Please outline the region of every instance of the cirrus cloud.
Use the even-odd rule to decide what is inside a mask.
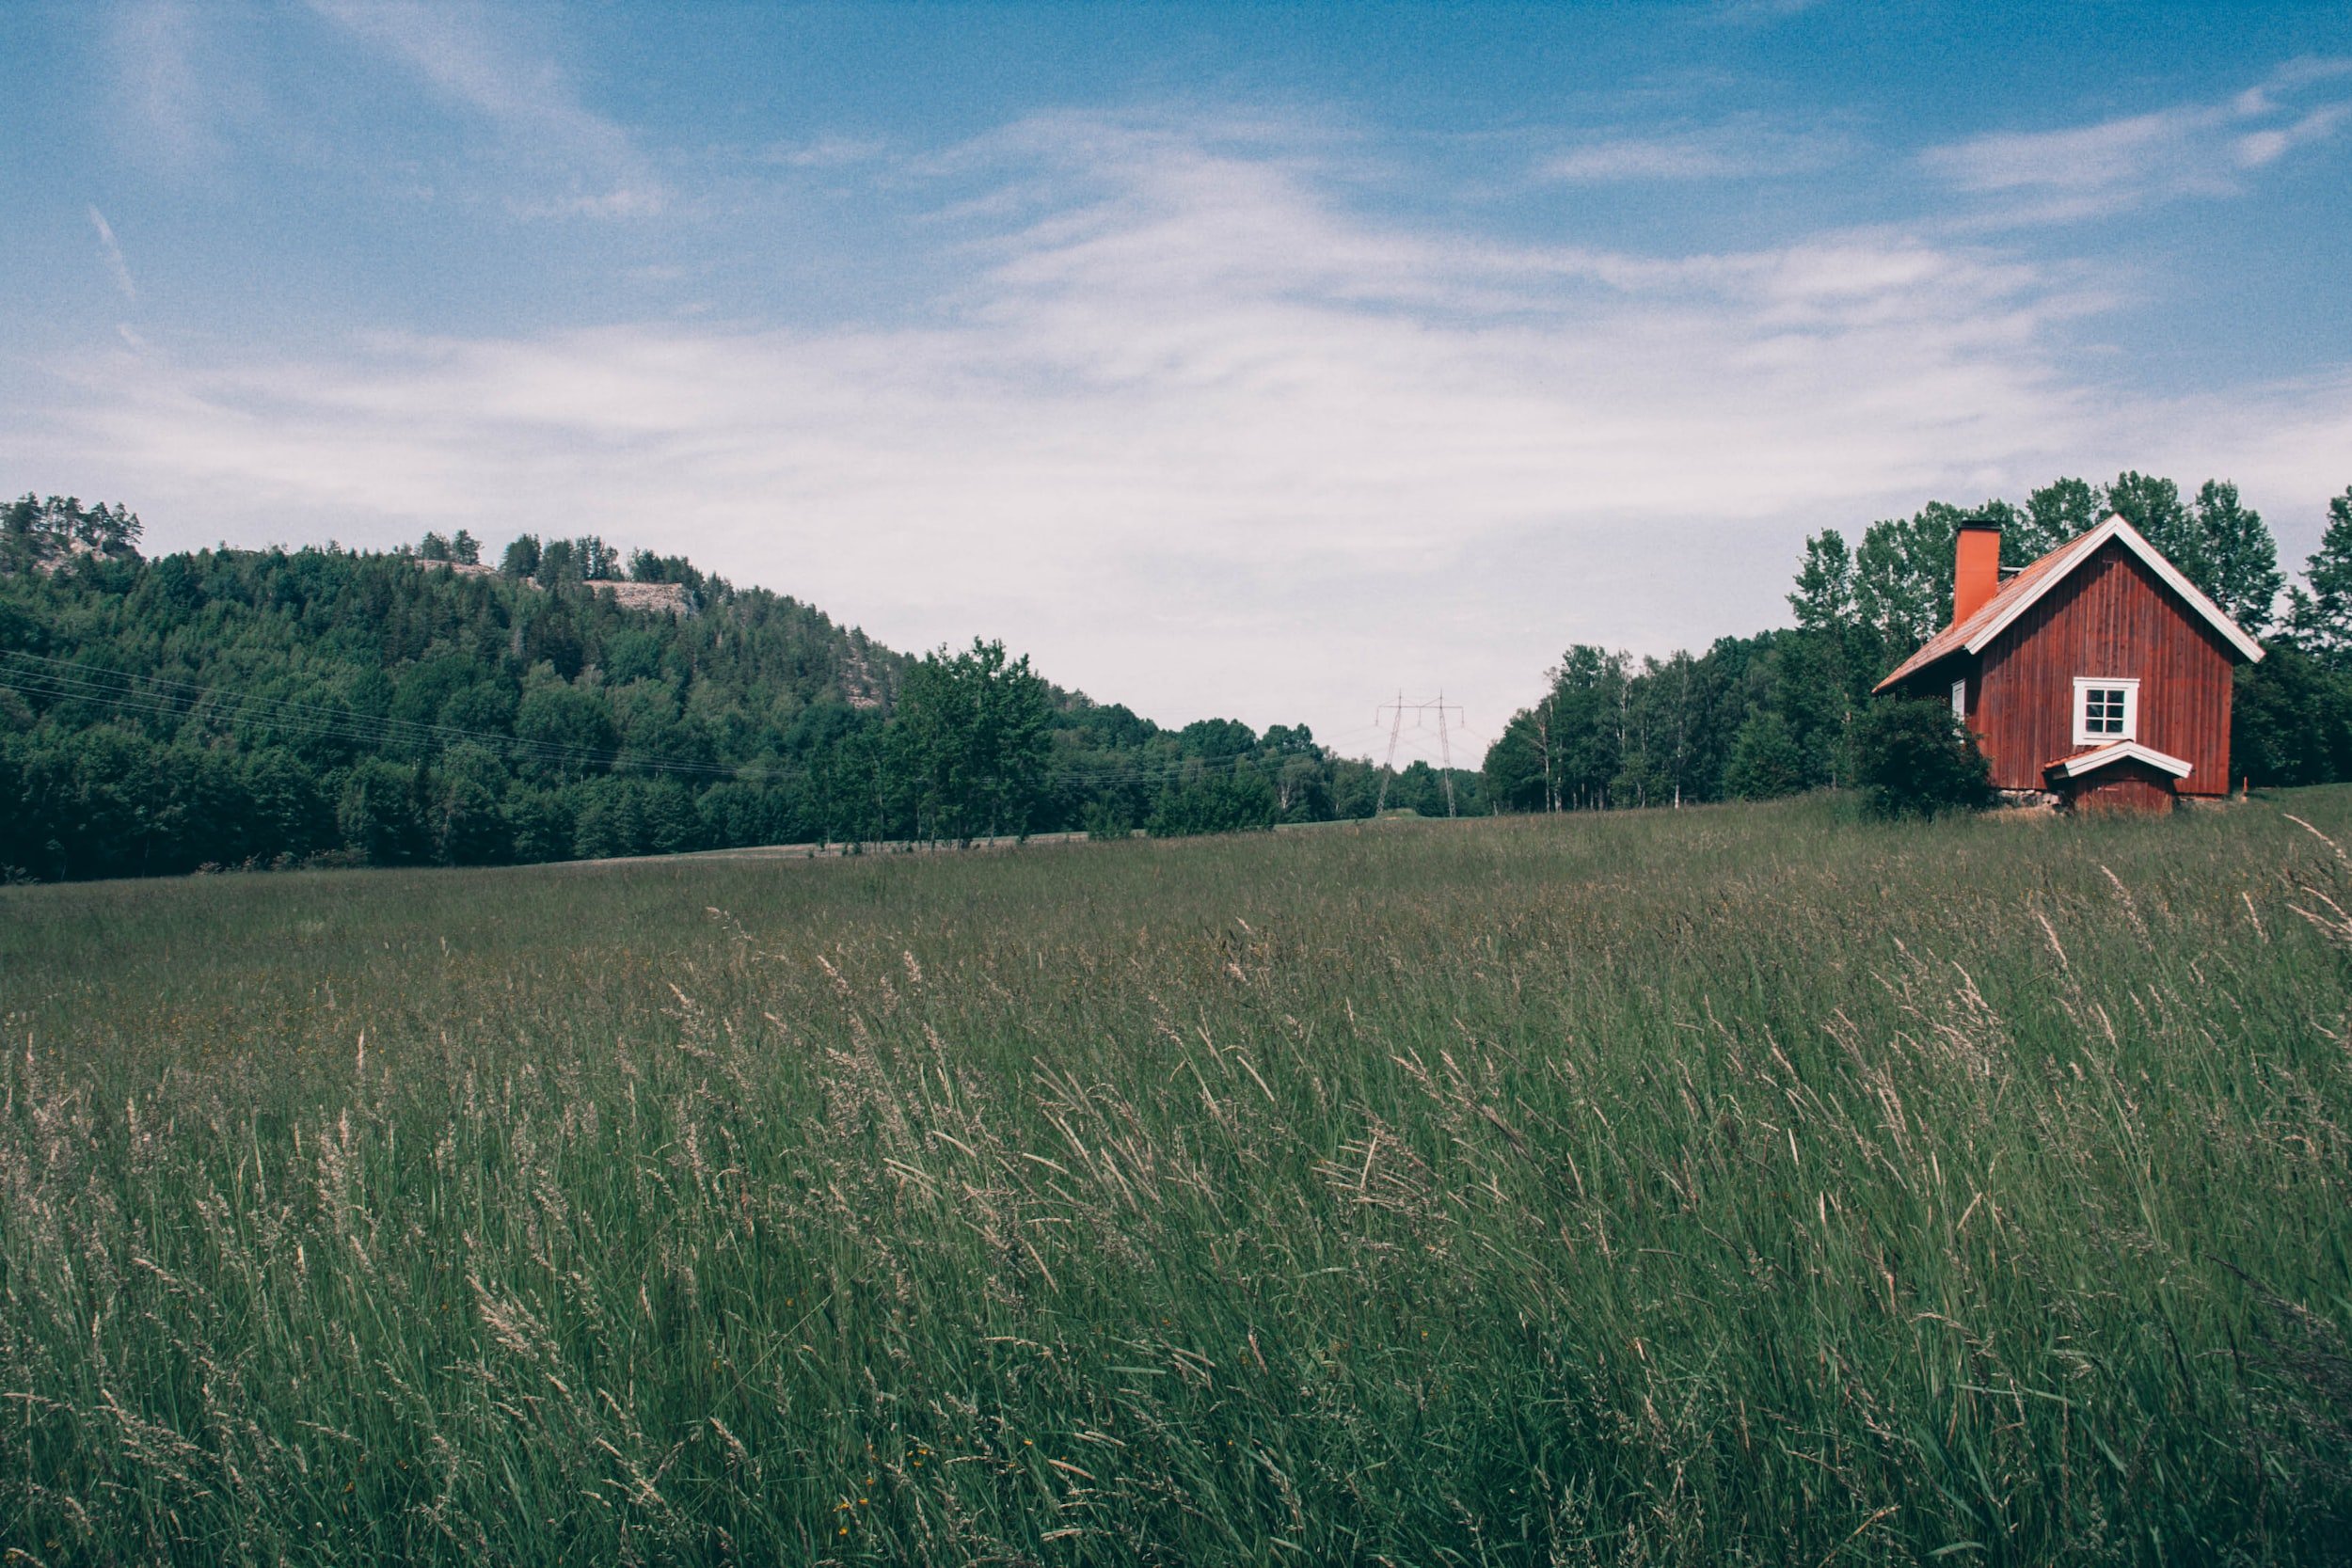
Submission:
[[[963,153],[1021,199],[960,204],[934,240],[961,279],[903,319],[786,327],[643,322],[524,336],[371,335],[332,352],[152,351],[54,367],[66,388],[19,449],[138,498],[160,544],[250,533],[254,516],[313,519],[303,531],[384,545],[421,531],[584,532],[689,552],[709,568],[805,596],[902,647],[1003,634],[1059,678],[1176,721],[1220,710],[1261,723],[1304,719],[1343,743],[1372,693],[1444,684],[1488,734],[1569,640],[1663,649],[1779,620],[1788,560],[1804,531],[1914,507],[1928,495],[2012,494],[2058,471],[2160,466],[2196,431],[2201,452],[2286,465],[2286,450],[2231,438],[2210,410],[2136,400],[2081,379],[2073,336],[2110,297],[2103,274],[1890,228],[1828,232],[1774,247],[1668,255],[1518,243],[1364,216],[1290,149],[1153,121],[1061,115],[1026,122]],[[2352,390],[2334,383],[2280,391],[2271,428],[2341,429]],[[2221,464],[2261,499],[2267,473]]]
[[[2328,140],[2352,117],[2352,60],[2312,59],[2290,62],[2225,102],[2181,104],[2052,132],[1999,132],[1929,150],[1921,156],[1929,171],[1963,192],[2017,200],[2009,216],[2033,221],[2095,216],[2180,197],[2232,195],[2243,189],[2248,172],[2267,166],[2296,148]]]
[[[1581,141],[1541,159],[1536,166],[1537,178],[1567,183],[1672,182],[1778,177],[1816,171],[1835,162],[1844,149],[1841,139],[1820,132],[1791,133],[1744,119],[1719,126],[1664,134],[1618,134]]]

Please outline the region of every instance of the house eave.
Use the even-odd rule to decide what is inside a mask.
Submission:
[[[1955,662],[1971,658],[1973,653],[1964,647],[1955,647],[1924,663],[1908,668],[1887,677],[1872,689],[1874,695],[1915,684],[1931,684],[1933,679],[1949,678],[1940,673],[1947,671]]]

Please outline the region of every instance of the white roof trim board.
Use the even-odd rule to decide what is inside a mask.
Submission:
[[[1963,647],[1970,654],[1981,654],[1995,637],[2110,539],[2122,543],[2250,662],[2263,658],[2264,649],[2164,557],[2135,528],[2120,515],[2110,515],[2104,523],[2074,543],[2070,559],[2047,573],[1966,641]]]
[[[2049,765],[2047,770],[2068,777],[2079,777],[2122,760],[2136,760],[2179,778],[2185,778],[2194,770],[2191,763],[2133,741],[2122,741],[2060,759]]]

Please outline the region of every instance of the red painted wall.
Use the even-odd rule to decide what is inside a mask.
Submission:
[[[2137,740],[2191,763],[2194,770],[2175,786],[2183,796],[2227,793],[2233,653],[2230,646],[2122,545],[2109,543],[2002,632],[1985,651],[1971,685],[1969,719],[1992,762],[1995,786],[2013,789],[2042,789],[2046,764],[2082,749],[2073,739],[2074,680],[2078,676],[2137,677],[2140,681]],[[1936,694],[1947,694],[1951,673],[1944,673]]]
[[[2062,791],[2074,810],[2088,812],[2159,813],[2172,808],[2176,795],[2169,776],[2135,760],[2115,764],[2082,781],[2070,781]]]

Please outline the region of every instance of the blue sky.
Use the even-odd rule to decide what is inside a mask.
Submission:
[[[157,546],[411,540],[423,531],[599,532],[809,599],[899,647],[999,635],[1058,680],[1175,723],[1212,713],[1291,722],[1361,752],[1375,701],[1443,689],[1489,736],[1571,641],[1657,652],[1784,622],[1786,579],[1805,531],[2127,467],[2238,481],[2299,562],[2352,463],[2352,13],[2333,6],[1699,4],[1661,6],[456,7],[313,3],[0,7],[8,246],[0,251],[0,485],[129,502]]]

